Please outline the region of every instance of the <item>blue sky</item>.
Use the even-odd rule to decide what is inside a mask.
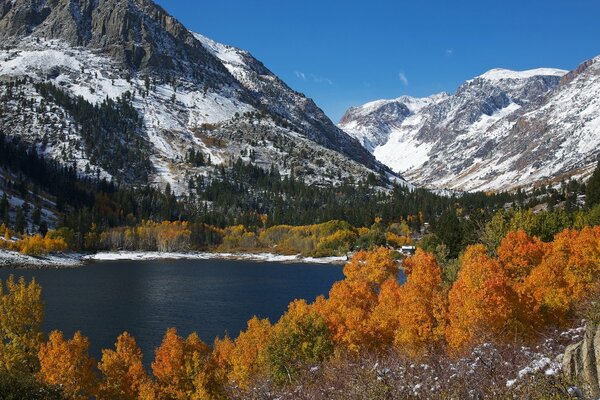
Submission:
[[[340,0],[236,0],[201,1],[195,0],[157,0],[163,7],[188,27],[218,41],[248,50],[294,89],[312,98],[336,123],[348,107],[381,98],[393,98],[402,95],[425,96],[442,91],[453,92],[460,83],[492,68],[527,69],[541,67],[572,69],[585,60],[600,54],[600,0],[534,1],[530,0],[478,1],[423,0],[415,1],[372,0],[368,1]]]

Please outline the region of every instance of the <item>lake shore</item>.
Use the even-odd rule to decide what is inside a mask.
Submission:
[[[317,257],[304,257],[300,255],[283,255],[271,253],[232,253],[210,252],[175,252],[171,253],[159,252],[126,251],[100,252],[92,254],[69,253],[34,257],[21,254],[17,252],[0,250],[0,268],[27,269],[52,268],[75,268],[91,262],[120,261],[176,260],[180,259],[184,260],[203,260],[218,259],[239,260],[261,262],[322,264],[344,264],[347,260],[347,256]]]

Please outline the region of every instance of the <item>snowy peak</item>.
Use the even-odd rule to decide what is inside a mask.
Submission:
[[[515,71],[501,68],[497,68],[488,71],[476,78],[480,78],[492,81],[509,80],[519,80],[528,79],[537,76],[550,76],[561,77],[569,72],[561,69],[545,68],[540,68],[522,71]]]
[[[560,69],[542,68],[525,71],[513,71],[505,69],[493,69],[462,84],[453,95],[445,96],[406,115],[394,115],[380,111],[382,106],[393,100],[376,101],[349,110],[340,126],[361,141],[382,162],[415,183],[436,189],[481,190],[503,190],[571,176],[583,176],[591,170],[600,151],[600,56],[569,72]]]
[[[449,96],[445,93],[441,93],[429,97],[419,98],[408,96],[402,96],[395,99],[373,101],[357,107],[352,107],[344,114],[339,123],[339,127],[360,141],[369,151],[373,151],[375,147],[384,143],[388,138],[390,133],[408,117],[417,113],[422,109],[430,105],[441,101]]]

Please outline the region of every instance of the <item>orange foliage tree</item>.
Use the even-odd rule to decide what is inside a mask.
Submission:
[[[501,241],[500,245],[497,250],[498,259],[510,278],[517,283],[522,283],[535,267],[540,264],[546,252],[548,246],[537,237],[530,236],[523,230],[509,232]]]
[[[456,281],[449,292],[449,323],[446,333],[447,342],[453,352],[459,353],[465,350],[470,346],[489,340],[501,339],[513,331],[511,325],[514,320],[516,307],[518,303],[516,295],[511,287],[509,279],[497,260],[491,259],[487,254],[485,246],[481,245],[468,246],[462,259],[462,265]]]
[[[160,346],[156,349],[154,362],[152,364],[152,370],[157,383],[158,398],[164,398],[180,400],[189,399],[196,400],[208,400],[218,398],[221,389],[216,376],[216,369],[211,353],[210,347],[201,341],[196,333],[192,333],[185,339],[177,335],[176,329],[170,328],[166,333]]]
[[[319,296],[314,305],[314,310],[325,318],[334,342],[346,348],[352,352],[358,353],[366,349],[374,349],[380,347],[377,337],[377,332],[370,320],[371,313],[377,304],[381,286],[387,279],[396,279],[398,272],[398,265],[391,250],[381,247],[369,252],[363,251],[357,253],[344,268],[345,280],[335,283],[329,293],[329,299]]]
[[[12,275],[4,283],[0,280],[0,373],[31,373],[39,368],[38,351],[44,338],[41,328],[44,313],[41,298],[41,288],[34,279],[28,284],[22,276],[17,282]]]
[[[394,342],[395,346],[412,356],[420,356],[431,350],[438,350],[442,345],[444,340],[447,314],[447,301],[446,290],[443,285],[441,270],[434,255],[425,252],[419,249],[415,255],[405,260],[404,264],[408,273],[406,282],[399,288],[397,309],[398,321],[398,328],[395,334]]]
[[[133,337],[126,332],[118,336],[115,346],[115,350],[107,349],[102,351],[102,358],[98,366],[98,368],[102,374],[102,379],[99,388],[98,400],[134,400],[138,399],[142,388],[146,387],[150,384],[150,380],[144,368],[142,361],[142,353]]]
[[[228,379],[228,374],[232,371],[232,366],[231,362],[232,354],[235,348],[235,343],[228,335],[222,339],[216,338],[213,344],[213,350],[212,357],[215,363],[217,371],[216,372],[218,381],[225,383]]]
[[[371,284],[377,287],[389,278],[398,276],[399,266],[393,256],[393,251],[384,247],[379,247],[371,251],[361,251],[355,254],[350,261],[344,266],[343,273],[348,281],[363,281]]]
[[[592,228],[587,227],[580,231],[566,230],[556,235],[547,254],[538,267],[532,270],[525,282],[525,290],[531,292],[536,302],[536,311],[542,315],[545,323],[561,324],[566,323],[575,305],[582,301],[586,296],[596,292],[600,273],[600,225]]]
[[[271,334],[272,327],[268,319],[261,319],[254,317],[248,321],[247,329],[239,334],[235,342],[234,348],[230,350],[230,359],[231,369],[228,375],[230,380],[242,388],[248,388],[254,380],[267,374],[266,347]]]
[[[51,385],[60,386],[65,396],[70,399],[77,400],[86,400],[95,395],[98,381],[97,375],[94,370],[95,362],[88,354],[89,340],[79,332],[75,333],[72,339],[65,340],[61,331],[54,331],[50,334],[48,342],[41,345],[39,352],[40,369],[37,375],[39,381]]]

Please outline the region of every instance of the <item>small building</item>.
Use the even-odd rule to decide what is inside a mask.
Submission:
[[[401,252],[402,254],[407,256],[414,255],[416,251],[416,247],[414,246],[402,246],[401,248]]]

